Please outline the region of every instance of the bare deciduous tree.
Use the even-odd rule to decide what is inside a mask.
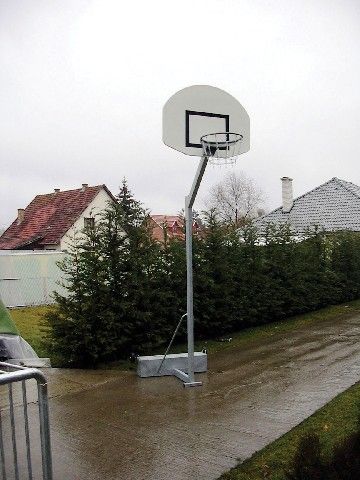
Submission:
[[[213,186],[210,190],[209,196],[206,203],[208,207],[215,209],[222,220],[227,223],[231,223],[238,227],[249,220],[259,215],[260,207],[264,202],[264,195],[260,188],[255,184],[253,180],[249,178],[242,172],[238,173],[231,172],[220,182]]]

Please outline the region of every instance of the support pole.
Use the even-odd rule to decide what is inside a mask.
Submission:
[[[201,382],[195,382],[194,373],[194,328],[193,305],[193,267],[192,244],[193,213],[192,209],[201,181],[207,165],[208,160],[207,156],[203,156],[200,161],[189,195],[185,197],[186,236],[186,252],[187,274],[187,329],[188,351],[188,381],[185,386],[201,385]]]
[[[177,326],[170,342],[163,357],[158,355],[152,356],[138,357],[138,376],[143,377],[166,375],[174,375],[182,381],[184,387],[195,387],[203,385],[201,381],[195,381],[194,372],[205,372],[207,369],[207,355],[203,352],[194,352],[194,327],[193,304],[193,262],[192,247],[193,205],[203,176],[209,159],[204,155],[199,163],[190,192],[185,198],[186,241],[187,294],[187,313],[182,316]],[[181,320],[186,316],[187,318],[187,332],[188,354],[176,354],[168,355],[173,341],[180,326]],[[0,383],[2,378],[0,374]]]
[[[186,230],[186,251],[187,273],[187,332],[188,354],[188,372],[189,382],[194,382],[194,331],[193,308],[193,279],[192,256],[192,230],[193,218],[192,207],[188,207],[188,197],[185,200]]]

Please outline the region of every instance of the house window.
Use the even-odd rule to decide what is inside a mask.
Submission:
[[[84,228],[87,229],[93,229],[95,225],[95,219],[92,217],[84,217]]]

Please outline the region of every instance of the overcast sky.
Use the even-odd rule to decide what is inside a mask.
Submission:
[[[51,192],[55,186],[62,189],[77,188],[83,183],[106,184],[115,194],[123,176],[127,178],[136,197],[155,213],[175,213],[183,207],[184,197],[191,185],[197,164],[197,157],[188,157],[162,145],[161,121],[163,103],[177,90],[193,84],[208,84],[224,89],[237,98],[248,111],[251,121],[251,151],[240,158],[234,171],[244,170],[266,193],[268,209],[279,206],[281,197],[280,176],[293,176],[296,196],[335,176],[360,184],[360,1],[353,0],[131,0],[0,0],[0,225],[8,225],[16,215],[16,209],[27,205],[36,194]],[[225,175],[226,170],[211,168],[206,173],[196,206],[200,210],[209,187]]]

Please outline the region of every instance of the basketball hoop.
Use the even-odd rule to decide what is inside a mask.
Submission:
[[[200,140],[203,149],[203,153],[208,159],[210,164],[217,165],[230,165],[236,163],[238,157],[241,153],[241,144],[243,139],[243,135],[229,132],[219,132],[203,135]]]
[[[195,387],[203,384],[195,379],[195,373],[207,372],[207,352],[195,352],[194,339],[193,256],[192,240],[193,224],[193,206],[206,168],[209,163],[215,165],[230,165],[235,163],[239,155],[248,152],[250,148],[250,119],[245,109],[233,96],[218,88],[206,85],[193,85],[177,92],[169,98],[163,108],[163,142],[168,146],[188,156],[200,157],[196,173],[189,194],[185,196],[186,242],[186,262],[187,282],[186,313],[181,318],[186,318],[187,324],[187,353],[169,355],[169,348],[180,326],[181,319],[175,330],[168,348],[163,356],[158,355],[138,357],[138,376],[143,377],[173,375],[180,379],[185,387]],[[242,133],[231,133],[230,129],[234,132]]]

